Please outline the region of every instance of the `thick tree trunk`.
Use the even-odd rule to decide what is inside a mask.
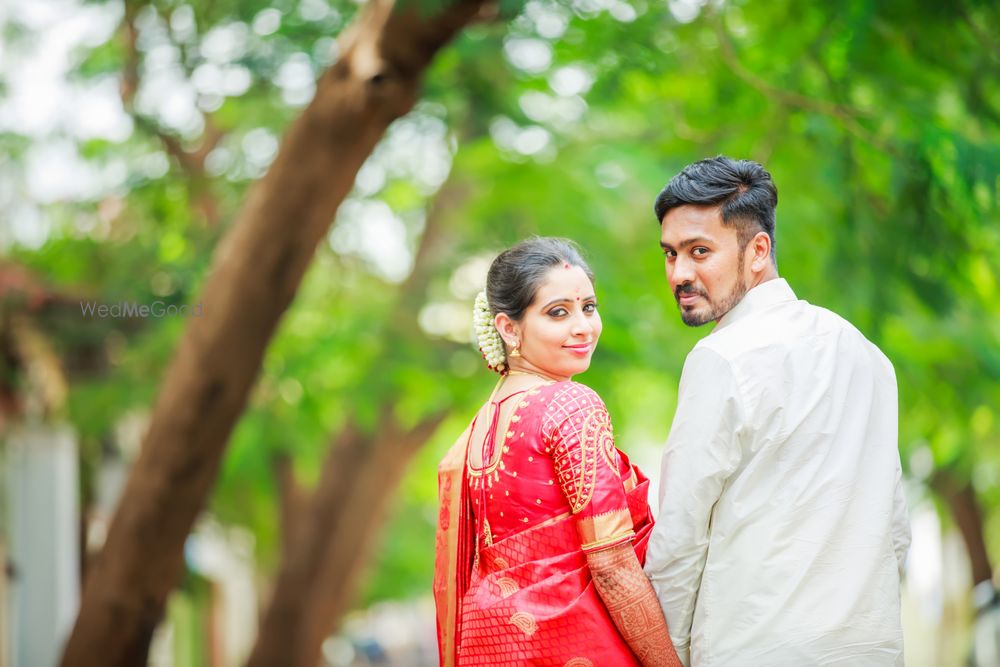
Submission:
[[[315,667],[319,663],[321,644],[330,631],[332,621],[342,613],[352,596],[357,579],[390,497],[412,456],[435,430],[444,415],[430,418],[409,431],[400,430],[389,409],[385,410],[376,435],[366,437],[351,423],[335,439],[327,456],[319,484],[310,504],[307,517],[282,564],[248,667]]]
[[[973,487],[968,481],[961,482],[948,470],[939,470],[931,477],[931,486],[942,500],[946,502],[959,529],[968,551],[972,571],[973,585],[992,579],[992,567],[984,537],[982,511]]]
[[[339,204],[350,190],[358,170],[390,123],[413,107],[421,74],[437,51],[478,14],[482,0],[459,0],[437,15],[425,17],[413,10],[393,12],[389,1],[374,0],[342,38],[342,58],[319,80],[315,99],[291,127],[268,174],[252,188],[237,220],[218,248],[202,294],[203,316],[191,321],[164,380],[144,443],[112,522],[103,552],[95,561],[85,586],[80,613],[63,657],[63,665],[144,665],[152,632],[162,616],[166,597],[182,574],[184,541],[214,482],[231,429],[242,410],[266,348]]]

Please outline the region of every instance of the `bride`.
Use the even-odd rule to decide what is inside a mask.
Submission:
[[[475,317],[480,348],[490,368],[502,375],[494,391],[439,466],[440,509],[434,586],[442,666],[551,665],[557,667],[583,667],[631,665],[679,666],[657,598],[641,569],[653,520],[647,503],[648,480],[615,446],[609,414],[597,393],[571,378],[587,369],[602,329],[590,270],[572,242],[551,238],[528,239],[500,254],[490,266],[486,290],[477,297]]]

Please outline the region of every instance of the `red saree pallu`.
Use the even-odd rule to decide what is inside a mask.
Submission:
[[[434,586],[442,667],[512,666],[595,667],[639,665],[610,617],[592,581],[586,551],[631,542],[642,564],[653,523],[647,499],[649,481],[609,442],[610,426],[598,397],[596,415],[590,390],[561,402],[560,389],[583,387],[572,383],[558,383],[538,391],[514,414],[525,430],[521,439],[511,430],[499,457],[506,465],[485,466],[481,476],[467,464],[469,427],[439,466],[440,509]],[[534,401],[540,419],[532,423],[530,406]],[[589,427],[607,422],[607,430]],[[477,494],[488,503],[477,503]],[[579,421],[572,416],[582,410]],[[557,418],[551,419],[554,404]]]

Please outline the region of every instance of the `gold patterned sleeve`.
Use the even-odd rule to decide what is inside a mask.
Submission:
[[[646,577],[631,545],[627,543],[605,549],[588,553],[587,558],[595,586],[617,628],[626,642],[645,667],[683,667],[671,642],[666,623],[659,602],[651,585]]]
[[[621,467],[608,411],[599,396],[586,386],[570,382],[565,384],[553,396],[547,406],[544,430],[554,462],[558,482],[570,505],[572,512],[577,515],[577,524],[583,550],[587,552],[606,548],[629,541],[634,532],[623,483],[619,473]]]

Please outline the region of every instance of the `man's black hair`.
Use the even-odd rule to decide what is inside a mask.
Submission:
[[[777,204],[777,190],[768,171],[759,163],[749,160],[736,160],[723,156],[700,160],[686,167],[669,181],[656,199],[654,210],[658,224],[662,223],[663,218],[670,210],[685,205],[708,206],[721,206],[722,224],[736,226],[740,250],[744,249],[749,241],[760,231],[766,232],[770,238],[773,258],[774,250],[775,211]]]

